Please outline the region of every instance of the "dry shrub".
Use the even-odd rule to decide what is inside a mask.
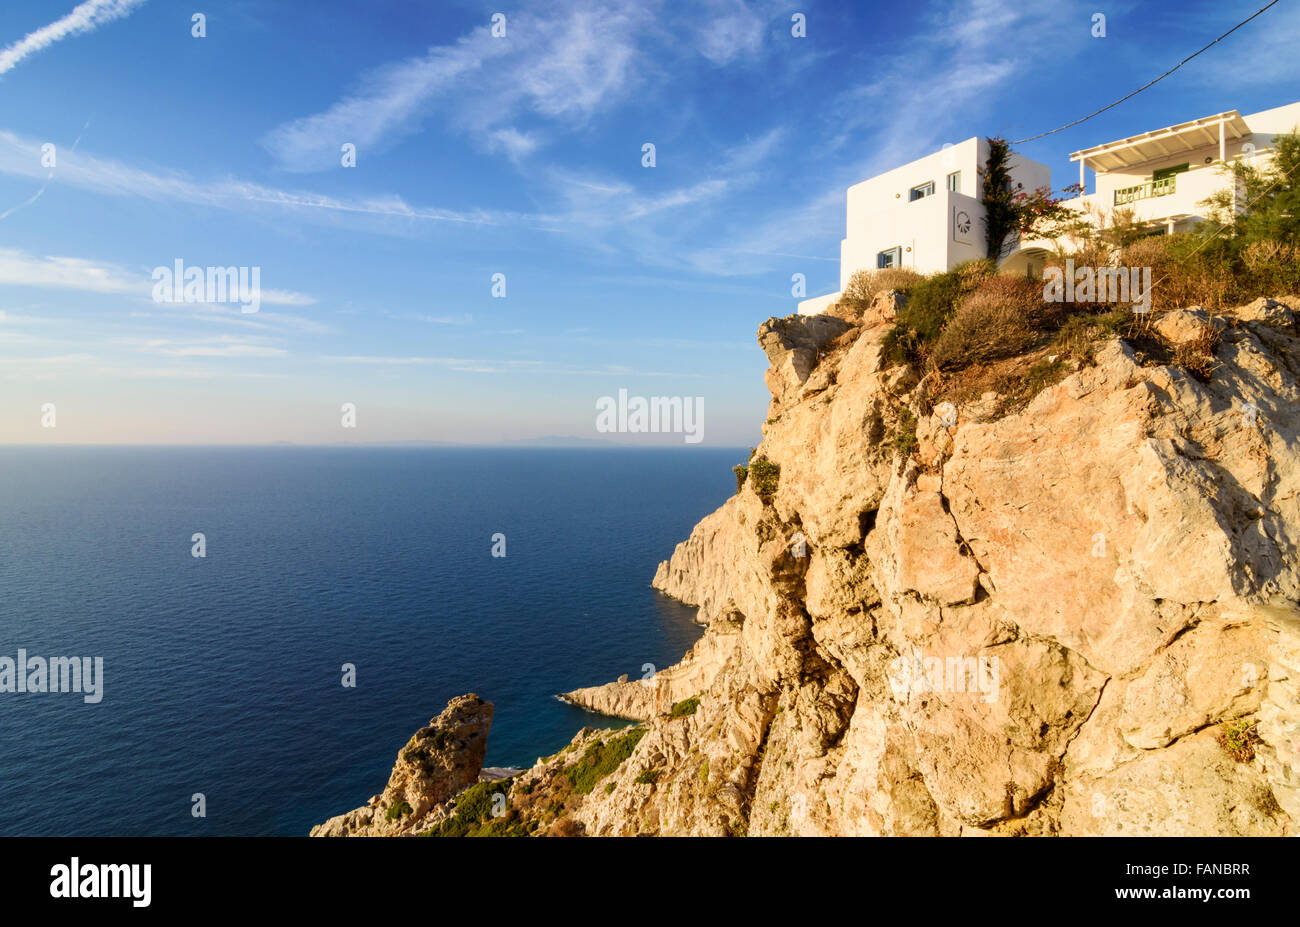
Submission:
[[[1300,246],[1269,239],[1252,242],[1241,251],[1241,259],[1247,273],[1249,290],[1241,295],[1242,300],[1252,295],[1275,296],[1300,290]]]
[[[1170,250],[1170,240],[1168,236],[1161,235],[1143,238],[1127,246],[1121,253],[1119,262],[1122,266],[1135,267],[1152,267],[1153,280],[1167,275],[1175,262]]]
[[[1221,339],[1218,329],[1207,323],[1201,323],[1197,329],[1197,334],[1192,338],[1177,345],[1174,351],[1173,363],[1187,370],[1194,377],[1203,382],[1209,381],[1213,372],[1219,365],[1215,353]]]
[[[1279,264],[1300,262],[1300,247],[1271,239],[1266,239],[1250,243],[1242,252],[1242,260],[1246,267],[1253,272],[1265,270]]]
[[[583,829],[582,825],[573,819],[568,817],[562,817],[555,821],[548,830],[547,836],[554,837],[578,837],[583,835]]]
[[[953,268],[960,281],[961,288],[964,293],[971,293],[980,288],[990,279],[998,279],[996,265],[991,259],[974,259],[962,262]]]
[[[908,268],[887,268],[878,270],[860,270],[853,273],[842,294],[842,299],[868,303],[878,294],[892,290],[906,291],[913,285],[924,279],[924,275]]]
[[[1038,282],[1014,275],[998,275],[984,278],[975,291],[963,299],[953,317],[945,326],[936,343],[932,356],[935,364],[941,367],[957,367],[1016,355],[1033,346],[1041,332],[1052,318],[1052,312],[1044,301],[1042,287]]]

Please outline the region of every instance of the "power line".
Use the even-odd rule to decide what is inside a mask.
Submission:
[[[1082,123],[1117,106],[1152,86],[1245,25],[1281,1],[1273,0],[1255,13],[1192,54],[1185,58],[1172,68],[1118,100],[1088,115],[1059,127],[1028,138],[1015,141],[1010,144],[1019,145],[1051,135]]]

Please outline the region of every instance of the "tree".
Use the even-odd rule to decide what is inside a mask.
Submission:
[[[1199,203],[1207,208],[1207,222],[1202,233],[1212,236],[1224,235],[1242,245],[1264,240],[1300,245],[1300,134],[1294,131],[1275,137],[1273,156],[1266,165],[1259,167],[1240,160],[1222,168],[1232,179],[1232,185],[1219,191]]]
[[[1014,204],[1016,195],[1021,191],[1022,185],[1013,181],[1010,172],[1011,145],[1002,137],[991,137],[986,139],[989,149],[982,180],[982,202],[985,212],[984,221],[986,237],[987,257],[997,262],[1002,258],[1007,245],[1007,240],[1019,226],[1019,218]]]
[[[1055,240],[1078,223],[1080,214],[1063,205],[1065,200],[1079,195],[1082,191],[1078,184],[1068,186],[1058,195],[1046,186],[1025,192],[1022,184],[1013,180],[1010,170],[1011,146],[1004,138],[987,138],[990,153],[985,165],[982,184],[982,202],[985,212],[987,256],[996,262],[1000,261],[1020,237],[1031,235]]]

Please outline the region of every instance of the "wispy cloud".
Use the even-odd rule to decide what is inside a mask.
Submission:
[[[44,49],[65,38],[93,31],[103,24],[125,17],[135,8],[143,4],[146,0],[87,0],[76,7],[69,13],[55,22],[40,28],[0,50],[0,75],[10,71],[25,58]]]
[[[117,265],[75,257],[59,256],[37,256],[15,249],[0,249],[0,284],[45,288],[78,290],[106,294],[119,294],[151,299],[153,282],[150,276],[140,273],[133,273]],[[277,305],[304,306],[316,303],[316,298],[303,293],[278,289],[261,289],[260,302]]]
[[[514,359],[481,359],[435,356],[330,355],[324,355],[319,360],[334,363],[375,366],[386,368],[435,367],[463,373],[551,375],[676,377],[690,379],[704,378],[708,375],[695,372],[653,371],[638,371],[617,364],[594,368],[569,366],[536,360]]]
[[[692,17],[694,36],[699,52],[716,66],[723,66],[739,59],[756,55],[762,45],[767,23],[766,18],[743,0],[707,0],[697,14]]]
[[[123,342],[144,353],[175,357],[263,358],[282,356],[289,353],[284,349],[272,346],[264,338],[233,336],[222,336],[214,338],[184,341],[164,338],[146,339],[128,339]]]
[[[504,37],[494,36],[486,23],[452,44],[430,48],[424,55],[389,64],[363,75],[353,91],[322,112],[288,122],[268,132],[261,142],[283,168],[296,171],[317,170],[337,166],[341,144],[357,144],[359,155],[384,150],[415,129],[436,108],[442,106],[450,123],[489,150],[499,150],[516,159],[537,149],[541,136],[521,132],[510,123],[521,114],[573,128],[613,101],[633,93],[640,82],[638,33],[651,27],[654,21],[648,5],[627,2],[619,4],[575,4],[544,17],[525,12],[509,16]]]
[[[338,165],[340,145],[351,141],[360,151],[381,152],[419,128],[424,120],[435,114],[486,151],[501,153],[516,163],[537,151],[551,135],[582,130],[592,116],[643,94],[649,74],[662,75],[701,56],[716,67],[759,57],[771,16],[760,5],[740,0],[709,0],[678,10],[666,9],[660,0],[622,0],[600,3],[578,0],[548,5],[545,15],[524,12],[509,15],[505,36],[495,36],[486,23],[450,44],[432,47],[424,55],[393,62],[362,75],[353,90],[325,110],[280,125],[263,136],[262,143],[282,167],[294,171],[324,170]],[[519,119],[550,126],[549,133],[519,129]]]
[[[60,156],[57,182],[105,195],[142,197],[163,202],[174,202],[231,209],[246,209],[251,206],[277,207],[297,211],[321,211],[338,214],[476,224],[531,225],[547,221],[546,217],[500,212],[477,211],[467,212],[412,206],[396,195],[346,200],[308,191],[283,190],[236,179],[201,182],[178,172],[163,173],[134,168],[119,161],[97,157],[86,152],[69,152]],[[40,163],[40,142],[0,129],[0,173],[21,177],[44,178]]]

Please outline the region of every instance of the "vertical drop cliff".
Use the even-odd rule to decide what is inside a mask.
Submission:
[[[1196,308],[1160,315],[1155,333],[1173,347],[1207,323],[1222,330],[1216,369],[1208,383],[1175,366],[1152,363],[1119,337],[1098,345],[1094,357],[1010,413],[993,393],[950,404],[910,366],[886,364],[882,343],[900,296],[886,293],[864,312],[768,320],[759,331],[772,399],[765,436],[755,455],[779,466],[779,485],[766,501],[748,484],[700,524],[657,571],[654,586],[699,609],[707,634],[681,664],[649,681],[614,683],[567,694],[577,704],[645,721],[647,731],[613,789],[574,811],[588,834],[1292,834],[1300,823],[1300,417],[1298,301],[1262,300],[1213,319]],[[698,696],[694,713],[671,719],[673,704]],[[644,768],[658,771],[653,784],[631,784]]]

